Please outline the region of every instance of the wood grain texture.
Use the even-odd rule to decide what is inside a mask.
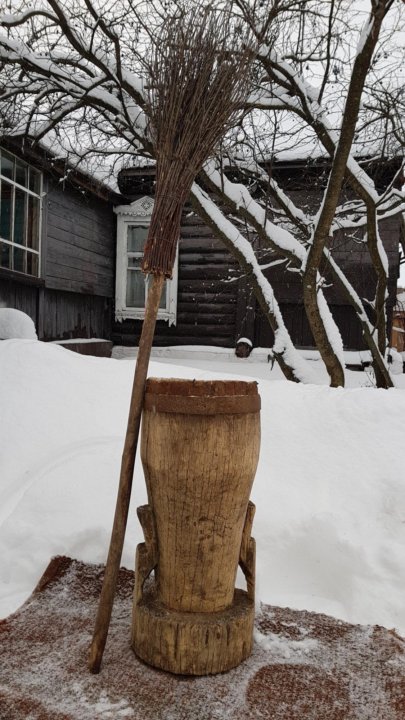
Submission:
[[[257,392],[257,384],[239,381],[205,381],[149,378],[146,385],[141,440],[141,453],[150,505],[137,510],[144,528],[145,542],[137,547],[135,575],[136,579],[132,631],[132,646],[138,656],[153,666],[176,673],[198,675],[222,672],[237,665],[251,653],[254,614],[255,546],[251,533],[255,509],[249,498],[258,459],[260,440],[260,398]],[[238,563],[246,576],[247,592],[234,589]],[[154,577],[144,583],[153,569]]]
[[[232,605],[220,613],[189,613],[170,610],[158,600],[153,582],[146,590],[134,616],[133,629],[133,646],[138,657],[155,667],[177,674],[190,675],[204,675],[224,672],[238,665],[251,654],[253,641],[254,604],[243,590],[236,590]]]
[[[239,564],[245,576],[247,584],[247,593],[249,598],[253,603],[255,600],[255,582],[256,560],[256,544],[255,539],[251,537],[254,516],[255,514],[255,505],[250,501],[249,501],[246,513],[245,522],[243,530],[241,545],[240,550]]]
[[[74,292],[79,294],[83,293],[112,298],[114,294],[115,238],[115,225],[110,203],[89,196],[85,196],[70,188],[51,187],[47,196],[47,251],[45,260],[47,288]]]
[[[138,517],[141,523],[145,539],[145,543],[138,544],[136,551],[135,568],[136,566],[134,601],[137,605],[141,601],[144,583],[156,566],[158,561],[157,548],[157,541],[155,523],[152,509],[148,504],[137,508]]]
[[[202,415],[144,410],[141,445],[141,452],[150,503],[155,516],[159,557],[158,566],[158,598],[169,608],[187,612],[218,612],[229,606],[232,602],[242,537],[249,497],[258,460],[260,440],[259,412],[209,415]],[[253,391],[257,394],[256,383],[207,382],[207,391],[211,396],[214,405],[222,395],[224,401],[245,389],[245,395],[239,394],[240,406],[251,401]],[[162,387],[166,389],[169,397],[170,382],[149,379],[145,396],[158,394]],[[193,395],[205,385],[181,380]],[[173,381],[173,394],[180,395],[179,382]],[[204,399],[208,406],[210,398],[209,394]]]

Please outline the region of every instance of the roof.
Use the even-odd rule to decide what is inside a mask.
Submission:
[[[32,138],[18,137],[2,137],[1,146],[5,149],[16,153],[26,161],[55,176],[60,180],[65,180],[91,193],[104,200],[121,203],[123,199],[118,189],[116,178],[111,172],[110,167],[102,164],[96,155],[87,156],[85,161],[81,161],[75,156],[65,152],[60,148],[58,153],[57,145],[42,141],[38,143]]]

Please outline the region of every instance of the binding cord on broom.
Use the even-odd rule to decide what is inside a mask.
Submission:
[[[163,274],[166,278],[171,279],[176,253],[177,244],[179,236],[182,210],[189,194],[181,190],[177,193],[160,193],[156,198],[149,228],[141,267],[144,273]]]

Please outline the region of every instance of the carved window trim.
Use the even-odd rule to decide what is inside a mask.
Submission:
[[[139,308],[127,306],[127,282],[128,272],[135,270],[130,267],[130,258],[137,254],[128,252],[128,229],[132,227],[144,227],[149,225],[153,209],[154,201],[149,197],[143,197],[130,204],[118,206],[114,210],[117,215],[117,239],[115,317],[119,321],[130,319],[143,319],[145,307]],[[178,248],[173,270],[173,276],[171,280],[166,281],[164,291],[165,305],[158,312],[158,320],[168,321],[169,326],[176,324],[177,308],[178,264]],[[147,289],[148,279],[145,276],[145,301]]]

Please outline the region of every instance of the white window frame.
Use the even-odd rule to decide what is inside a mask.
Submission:
[[[35,192],[31,190],[27,186],[17,183],[15,179],[11,179],[3,175],[0,168],[0,189],[3,182],[12,188],[12,201],[10,210],[11,220],[11,239],[7,239],[0,236],[1,243],[10,247],[11,253],[15,247],[26,253],[24,264],[25,268],[27,265],[27,253],[37,257],[37,274],[30,274],[26,269],[22,271],[14,269],[13,260],[10,267],[0,265],[1,269],[7,270],[31,277],[41,277],[41,246],[42,242],[43,188],[43,173],[36,168],[9,151],[1,147],[0,150],[0,155],[3,153],[19,163],[19,164],[35,171],[39,178],[39,192]],[[30,196],[38,200],[39,213],[37,230],[38,234],[38,249],[30,248],[27,245],[28,219],[28,205],[25,201],[24,238],[25,244],[18,243],[14,240],[15,226],[15,190],[23,191],[26,196]]]
[[[149,225],[153,209],[154,203],[152,198],[145,196],[128,205],[117,206],[114,211],[117,215],[117,238],[116,261],[116,282],[115,315],[116,320],[121,321],[128,319],[143,319],[145,308],[137,308],[126,306],[128,259],[127,240],[128,227]],[[178,247],[177,247],[172,279],[165,282],[166,303],[164,308],[159,308],[157,319],[167,321],[170,326],[176,324],[177,306],[178,271]],[[145,275],[145,301],[148,279]]]

